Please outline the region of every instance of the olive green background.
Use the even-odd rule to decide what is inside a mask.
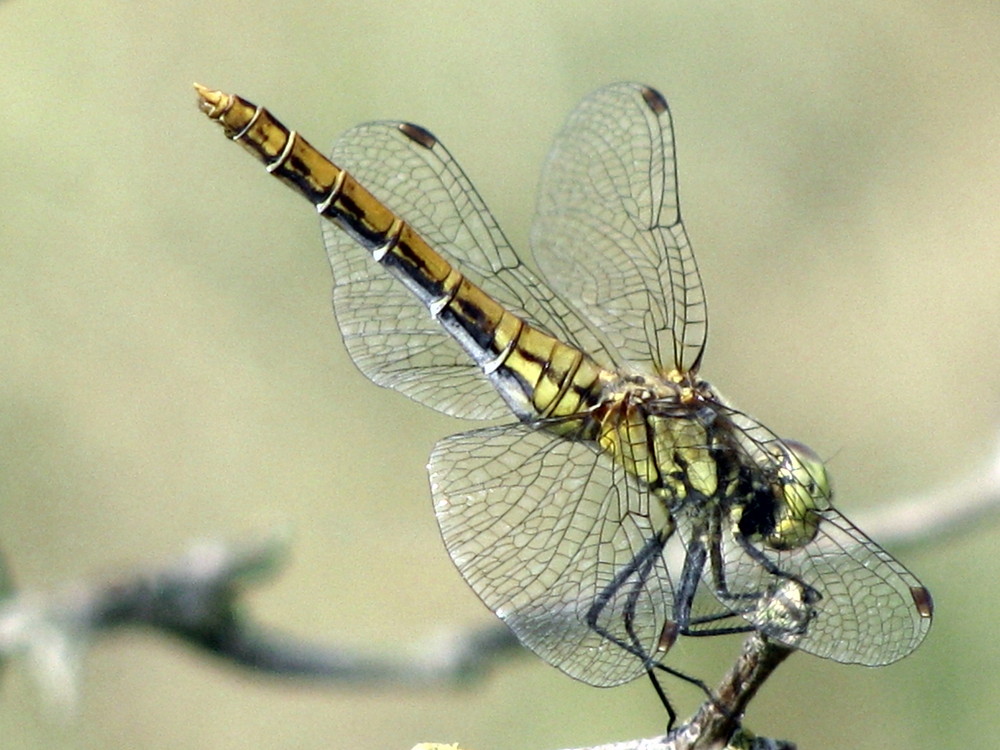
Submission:
[[[464,427],[366,382],[345,355],[330,309],[329,275],[313,211],[234,147],[195,109],[192,80],[232,90],[268,107],[320,146],[360,120],[401,117],[429,127],[456,154],[517,246],[524,247],[538,172],[551,135],[579,98],[612,79],[638,79],[664,91],[675,114],[684,216],[707,284],[712,325],[704,375],[780,434],[804,440],[829,460],[841,507],[848,515],[948,481],[980,466],[994,446],[1000,415],[1000,219],[1000,16],[992,2],[792,3],[565,2],[51,2],[0,2],[0,116],[4,141],[0,188],[0,543],[22,588],[43,588],[168,559],[196,538],[249,538],[289,523],[294,531],[292,561],[280,580],[250,597],[263,620],[306,637],[405,655],[422,638],[491,618],[454,570],[437,535],[423,467],[434,440]],[[419,740],[457,741],[477,750],[568,747],[656,734],[665,718],[647,683],[601,691],[575,682],[528,655],[466,690],[386,691],[311,686],[239,672],[142,632],[101,641],[85,660],[78,713],[68,721],[50,715],[22,663],[1,675],[0,746],[22,748],[408,748]],[[769,682],[747,716],[750,728],[813,748],[957,748],[994,743],[998,729],[998,523],[938,543],[897,551],[936,596],[937,620],[924,647],[899,665],[870,671],[796,654]],[[681,641],[671,663],[714,681],[733,660],[739,639]],[[683,714],[694,708],[698,695],[668,682]]]

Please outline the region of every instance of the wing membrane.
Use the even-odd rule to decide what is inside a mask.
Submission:
[[[816,537],[803,545],[783,550],[740,536],[735,522],[728,522],[722,509],[718,540],[721,569],[713,570],[711,564],[703,570],[703,588],[716,593],[716,580],[720,572],[729,596],[720,597],[721,609],[738,612],[761,632],[798,649],[843,663],[879,666],[897,661],[913,651],[929,631],[931,619],[922,615],[913,593],[924,588],[916,577],[826,501],[814,509],[819,523]],[[742,443],[736,448],[764,476],[777,476],[779,453],[770,449],[780,440],[764,426],[744,414],[727,408],[725,413]],[[795,602],[802,591],[800,583],[819,594],[818,602]],[[693,525],[688,513],[677,512],[678,525],[685,530]],[[812,619],[795,623],[797,616],[813,611]],[[739,506],[723,501],[731,509]]]
[[[700,275],[680,217],[672,125],[666,102],[657,92],[634,83],[617,83],[595,91],[579,105],[558,134],[543,171],[537,213],[531,236],[534,255],[547,280],[600,330],[620,356],[633,363],[660,371],[697,369],[705,340],[707,325],[706,305]]]
[[[548,332],[604,361],[609,359],[598,336],[519,260],[483,201],[450,153],[432,137],[423,144],[404,135],[395,122],[365,123],[346,132],[334,145],[330,159],[353,175],[366,188],[413,227],[440,254],[502,304]],[[453,416],[484,419],[502,416],[508,410],[471,358],[432,320],[425,307],[338,228],[324,221],[323,234],[334,276],[334,305],[344,341],[358,368],[377,384],[399,390],[416,401]]]
[[[817,612],[801,633],[787,632],[773,622],[767,599],[745,617],[763,632],[801,650],[840,662],[876,666],[892,663],[911,653],[923,639],[930,627],[930,618],[921,617],[911,591],[922,586],[917,578],[831,506],[821,511],[820,531],[816,539],[803,547],[785,551],[757,547],[783,573],[792,575],[820,593],[821,599],[810,606]],[[778,580],[766,581],[764,568],[744,555],[736,540],[724,541],[727,581],[738,590],[760,590],[768,584],[782,586]]]
[[[524,645],[569,675],[594,685],[609,686],[632,680],[646,669],[642,656],[653,654],[673,601],[673,587],[659,539],[669,535],[670,521],[647,491],[589,445],[519,425],[471,431],[438,442],[429,464],[436,513],[449,553],[467,581],[485,603],[509,625]],[[637,556],[645,561],[636,567]]]

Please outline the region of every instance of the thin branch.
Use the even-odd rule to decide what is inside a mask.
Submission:
[[[1000,435],[997,435],[991,456],[979,467],[956,481],[924,493],[911,495],[871,510],[859,519],[859,527],[881,544],[891,547],[912,546],[929,542],[940,543],[946,538],[963,532],[1000,511]]]
[[[501,658],[521,650],[511,632],[500,623],[439,637],[412,657],[385,657],[308,642],[258,623],[243,603],[244,590],[278,573],[288,542],[278,535],[258,544],[234,545],[217,542],[196,544],[173,563],[149,570],[126,573],[115,580],[81,582],[57,591],[12,590],[5,576],[0,581],[0,666],[12,656],[22,656],[33,668],[47,698],[69,710],[75,702],[78,668],[91,642],[124,627],[142,626],[177,638],[235,666],[253,669],[262,674],[279,674],[357,686],[397,686],[425,688],[429,685],[452,685],[480,677]],[[922,495],[905,498],[870,516],[857,518],[860,527],[886,546],[936,543],[1000,509],[1000,439],[988,465],[956,483]],[[727,745],[690,744],[689,735],[742,747],[753,741],[742,729],[733,736],[734,722],[769,673],[785,655],[782,649],[755,636],[748,639],[743,655],[717,691],[718,703],[728,708],[728,716],[712,703],[705,704],[683,732],[665,743],[663,739],[606,746],[602,750],[722,747]]]
[[[426,644],[417,657],[392,659],[305,641],[255,622],[241,602],[246,588],[277,574],[285,557],[287,539],[277,536],[256,544],[197,543],[176,560],[157,569],[128,573],[109,581],[76,583],[54,592],[16,592],[0,600],[0,663],[16,654],[27,658],[48,699],[64,710],[73,709],[79,664],[91,642],[124,627],[143,627],[171,636],[236,666],[251,668],[262,674],[289,675],[341,684],[418,687],[458,684],[480,676],[500,655],[521,649],[512,632],[496,625],[454,633],[435,644]]]
[[[575,750],[794,750],[794,744],[785,741],[756,737],[740,726],[740,719],[753,697],[777,666],[794,650],[769,640],[757,633],[752,633],[744,643],[742,652],[715,691],[715,700],[707,700],[688,723],[666,736],[626,741]]]

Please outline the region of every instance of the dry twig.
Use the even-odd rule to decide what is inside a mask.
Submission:
[[[31,665],[47,699],[69,709],[75,701],[78,666],[90,643],[123,627],[143,626],[179,639],[234,665],[260,672],[357,685],[421,687],[459,683],[482,675],[500,658],[520,648],[512,634],[500,623],[451,635],[410,658],[388,658],[325,645],[309,643],[257,623],[241,601],[244,589],[277,573],[288,542],[281,536],[253,544],[198,543],[176,560],[159,568],[123,574],[114,580],[80,582],[52,592],[13,589],[5,575],[0,582],[0,664],[19,655]],[[689,723],[667,738],[631,741],[590,750],[693,750],[697,748],[791,747],[753,736],[739,728],[738,721],[755,692],[790,651],[753,633],[746,641],[741,655],[716,691],[717,702],[707,701]],[[871,517],[859,519],[861,527],[891,547],[939,540],[1000,509],[1000,442],[988,466],[947,487],[892,503]]]

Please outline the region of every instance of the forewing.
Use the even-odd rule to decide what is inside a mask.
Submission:
[[[352,174],[370,192],[412,226],[432,248],[503,305],[552,334],[595,355],[600,360],[608,361],[599,340],[586,324],[525,267],[510,246],[487,207],[450,153],[430,135],[406,125],[405,130],[427,136],[415,139],[404,134],[397,122],[376,122],[357,126],[343,135],[332,148],[331,160]],[[483,419],[500,417],[508,410],[471,357],[433,320],[424,305],[355,243],[351,237],[329,222],[323,222],[323,234],[334,277],[334,307],[346,346],[359,369],[377,384],[395,389],[425,405],[454,416]]]
[[[647,556],[645,566],[635,567],[633,558],[669,531],[669,521],[649,494],[586,443],[569,440],[521,424],[473,431],[446,438],[436,445],[429,464],[435,511],[448,551],[459,570],[484,603],[509,625],[523,644],[569,675],[593,685],[610,686],[631,680],[644,672],[643,655],[653,654],[673,599],[673,588],[663,555]]]
[[[658,92],[635,83],[617,83],[595,91],[576,108],[557,136],[543,171],[536,217],[530,240],[537,263],[550,283],[579,309],[603,334],[623,359],[661,371],[698,369],[707,328],[706,304],[699,272],[680,217],[672,124],[666,101]]]

